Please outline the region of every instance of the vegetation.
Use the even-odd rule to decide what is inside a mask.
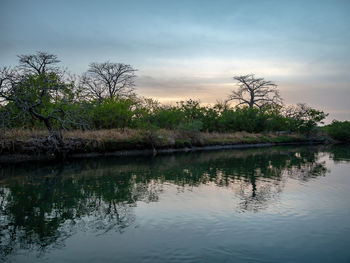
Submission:
[[[219,103],[213,106],[202,106],[199,101],[182,101],[174,106],[161,105],[156,108],[148,108],[145,104],[143,98],[133,97],[121,98],[105,99],[101,102],[95,101],[74,102],[71,104],[64,104],[64,112],[68,112],[77,113],[79,107],[80,113],[76,120],[68,121],[68,116],[65,115],[59,116],[62,102],[52,102],[46,101],[41,107],[37,106],[39,111],[52,121],[56,126],[60,125],[62,129],[67,130],[78,128],[87,127],[91,129],[131,128],[146,129],[165,129],[197,132],[201,131],[206,132],[230,132],[245,131],[253,133],[276,131],[307,133],[311,131],[316,127],[318,122],[326,116],[324,112],[309,108],[304,112],[297,110],[291,115],[286,115],[278,109],[268,108],[231,107]],[[8,110],[5,126],[9,128],[45,128],[46,123],[34,115],[27,114],[23,115],[19,115],[19,109],[14,107],[13,103],[9,103],[1,109],[4,115]],[[50,131],[52,125],[51,124],[47,127]]]
[[[306,137],[298,134],[284,135],[273,133],[259,133],[237,132],[233,133],[201,132],[194,133],[190,131],[160,129],[156,130],[130,129],[100,129],[87,131],[75,130],[62,132],[63,140],[65,145],[69,145],[69,153],[74,154],[91,153],[89,152],[99,153],[143,149],[171,149],[221,145],[268,143],[280,143],[303,142],[307,141]],[[6,156],[17,153],[29,156],[34,155],[40,155],[45,158],[45,154],[47,154],[47,146],[37,138],[45,138],[49,133],[44,130],[12,130],[7,132],[1,143],[0,152],[4,157],[0,162],[8,160]]]
[[[342,142],[350,142],[350,121],[342,121],[344,122],[334,120],[331,124],[326,126],[325,129],[330,136],[335,140]]]
[[[251,95],[250,99],[230,96],[228,100],[238,99],[240,103],[233,107],[228,102],[218,103],[212,106],[204,106],[197,100],[180,101],[175,105],[163,105],[152,99],[137,96],[133,91],[136,70],[129,65],[121,63],[91,63],[88,70],[80,77],[73,78],[56,65],[60,62],[55,55],[39,52],[32,55],[19,55],[19,65],[14,68],[3,67],[0,71],[0,114],[2,129],[2,135],[5,139],[5,130],[22,129],[48,129],[48,144],[54,146],[53,154],[61,152],[64,147],[64,140],[63,135],[68,131],[81,130],[120,129],[121,131],[133,129],[140,130],[150,138],[151,144],[156,130],[162,129],[174,131],[183,135],[182,141],[189,139],[193,142],[199,133],[233,133],[237,132],[260,133],[281,132],[285,134],[300,133],[309,137],[320,122],[328,115],[322,111],[316,110],[304,104],[286,107],[282,105],[276,85],[261,78],[256,78],[252,75],[234,77],[239,83],[239,90],[232,93],[238,95],[247,92]]]

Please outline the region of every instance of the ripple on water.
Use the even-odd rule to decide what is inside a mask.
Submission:
[[[284,152],[292,154],[282,154],[272,148],[268,150],[211,152],[188,155],[173,155],[170,159],[165,156],[142,160],[136,164],[133,160],[127,164],[114,160],[70,169],[63,167],[59,176],[36,175],[36,170],[27,169],[22,177],[18,175],[3,181],[0,204],[6,204],[0,212],[2,224],[0,239],[1,245],[10,240],[10,234],[18,235],[15,240],[9,243],[10,258],[15,262],[44,262],[48,260],[54,262],[98,262],[102,261],[139,262],[346,262],[350,257],[350,205],[350,190],[349,163],[334,163],[325,155],[318,155],[318,151],[306,148],[286,148]],[[11,232],[13,226],[17,226],[18,232]],[[42,253],[45,257],[38,257],[37,253]]]

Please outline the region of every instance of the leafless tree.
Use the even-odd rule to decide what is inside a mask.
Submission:
[[[104,98],[108,98],[123,97],[131,94],[134,89],[134,81],[136,77],[135,73],[136,69],[129,65],[120,63],[103,62],[105,63],[90,63],[88,71],[83,74],[81,84],[86,90],[88,94],[94,98],[97,98],[100,102]]]
[[[10,95],[12,86],[15,85],[16,79],[16,72],[13,68],[7,67],[3,67],[1,68],[0,69],[0,102],[3,104],[6,100],[9,95]]]
[[[51,72],[57,72],[59,68],[55,65],[60,62],[57,57],[56,55],[51,54],[44,52],[37,52],[36,54],[22,55],[18,55],[19,61],[19,68],[23,71],[28,74],[41,74]]]
[[[257,78],[252,74],[248,75],[236,76],[232,78],[237,81],[238,86],[236,90],[233,90],[231,95],[229,96],[228,101],[234,100],[238,102],[237,106],[242,105],[248,105],[251,109],[255,106],[261,109],[263,107],[267,105],[276,104],[280,104],[283,102],[277,89],[277,85],[270,81],[268,81],[263,78]]]
[[[105,97],[106,91],[105,87],[100,81],[95,79],[86,72],[82,75],[79,87],[80,86],[83,93],[84,94],[91,98],[96,99],[101,103],[104,97]]]

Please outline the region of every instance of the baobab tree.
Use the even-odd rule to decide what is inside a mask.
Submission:
[[[19,60],[19,64],[18,68],[22,71],[27,74],[33,75],[38,75],[53,72],[57,73],[60,71],[56,64],[60,62],[57,57],[56,55],[43,52],[40,51],[35,54],[24,55],[20,55],[18,56]]]
[[[96,99],[100,102],[105,98],[125,97],[131,94],[134,89],[134,81],[136,77],[135,72],[138,71],[131,66],[126,64],[120,63],[113,63],[109,62],[99,63],[94,62],[89,65],[89,69],[83,74],[81,80],[81,84],[86,91],[86,93]]]
[[[254,105],[260,109],[268,105],[273,105],[280,104],[283,102],[277,89],[277,85],[270,81],[268,81],[263,78],[257,78],[252,74],[247,75],[236,76],[232,78],[237,81],[238,86],[236,90],[233,90],[227,101],[236,101],[238,102],[237,106],[242,105],[246,105],[253,109]]]
[[[19,65],[14,68],[4,67],[0,69],[0,100],[4,108],[15,109],[19,114],[23,114],[29,119],[42,123],[47,129],[49,133],[48,139],[55,152],[59,154],[64,145],[62,138],[57,129],[66,128],[73,124],[76,126],[81,126],[75,121],[82,119],[75,116],[75,112],[72,107],[75,97],[73,84],[65,80],[62,75],[62,71],[56,66],[59,61],[55,55],[50,54],[43,52],[38,52],[35,54],[19,56]]]

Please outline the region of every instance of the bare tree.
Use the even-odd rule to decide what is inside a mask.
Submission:
[[[99,80],[95,79],[87,73],[84,73],[81,78],[79,87],[80,86],[81,87],[83,94],[85,94],[88,96],[98,100],[101,103],[106,93],[106,89],[105,87]]]
[[[45,53],[47,52],[37,52],[36,54],[22,55],[18,55],[19,61],[19,68],[23,71],[28,74],[41,74],[51,72],[57,72],[59,68],[55,65],[60,62],[57,57],[56,55]]]
[[[277,89],[277,85],[270,81],[267,81],[263,78],[257,78],[252,74],[248,75],[236,76],[232,78],[237,81],[238,86],[236,90],[233,90],[231,95],[229,96],[228,101],[234,100],[238,102],[237,106],[242,105],[248,105],[251,109],[255,106],[261,109],[263,106],[274,104],[279,104],[283,102]]]
[[[15,80],[16,72],[13,68],[7,67],[4,67],[0,68],[0,101],[2,104],[4,103],[11,92],[11,87],[15,84]]]
[[[129,65],[120,63],[103,62],[105,63],[91,63],[87,72],[84,73],[82,77],[82,84],[85,88],[88,94],[100,101],[104,98],[108,97],[109,98],[121,97],[125,96],[130,95],[134,88],[134,81],[136,77],[135,73],[136,69]]]

